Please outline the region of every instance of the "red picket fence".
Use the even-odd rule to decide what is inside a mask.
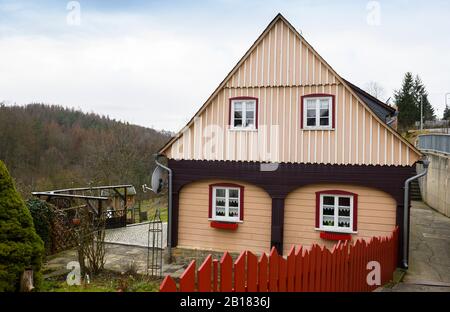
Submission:
[[[377,261],[380,265],[380,281],[382,285],[390,281],[396,268],[397,258],[398,228],[388,237],[374,237],[367,242],[363,240],[357,240],[355,244],[339,241],[330,251],[326,248],[314,245],[308,250],[301,247],[292,247],[286,259],[278,254],[274,247],[271,251],[269,257],[264,253],[259,259],[249,251],[243,251],[234,263],[229,253],[225,252],[220,262],[209,255],[198,269],[196,275],[196,263],[194,259],[180,277],[178,289],[175,281],[170,276],[166,276],[160,286],[160,292],[191,292],[195,291],[202,292],[322,292],[337,292],[341,291],[362,292],[373,291],[378,285],[369,285],[367,278],[369,272],[373,271],[373,267],[368,266],[369,261]]]

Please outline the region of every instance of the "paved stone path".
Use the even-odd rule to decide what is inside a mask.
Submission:
[[[106,257],[105,269],[106,269],[122,273],[127,271],[127,270],[133,262],[139,274],[146,274],[147,264],[147,248],[145,247],[134,246],[115,244],[106,244],[105,259]],[[53,271],[60,271],[64,273],[67,264],[71,261],[78,261],[76,248],[59,253],[50,260],[45,263],[45,269]],[[170,274],[172,277],[177,278],[183,273],[187,265],[175,264],[170,264],[164,263],[164,256],[163,259],[163,276]],[[49,276],[53,275],[51,272]]]
[[[431,208],[422,202],[413,201],[411,211],[410,247],[409,268],[402,282],[394,287],[391,291],[445,291],[450,292],[450,218],[444,216]]]
[[[125,245],[146,247],[148,246],[149,222],[145,222],[143,223],[129,225],[123,228],[111,229],[106,230],[105,238],[105,242]],[[158,234],[162,236],[162,248],[165,248],[167,245],[167,223],[162,223],[162,233]],[[154,233],[150,232],[150,246],[152,243]],[[159,243],[159,240],[155,234],[155,238],[157,242],[157,246],[161,248],[161,243]]]
[[[147,252],[149,229],[149,222],[130,225],[124,228],[110,229],[106,230],[105,239],[106,246],[105,259],[106,257],[105,269],[112,270],[118,272],[126,272],[132,265],[137,269],[137,273],[142,274],[146,274],[147,268]],[[78,261],[76,248],[68,251],[61,252],[46,263],[44,266],[54,272],[47,275],[50,276],[60,272],[65,272],[67,264],[71,261]],[[163,267],[162,271],[164,276],[169,274],[175,278],[179,277],[184,271],[187,265],[177,264],[170,264],[164,263],[164,256],[163,259]],[[162,236],[162,248],[167,247],[167,223],[162,223],[162,232],[158,234]],[[154,233],[150,232],[150,240],[152,240]],[[156,246],[161,247],[161,242]]]

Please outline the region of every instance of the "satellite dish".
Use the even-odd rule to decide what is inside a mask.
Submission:
[[[161,191],[163,187],[163,177],[164,169],[159,166],[157,166],[154,170],[152,175],[151,182],[151,189],[155,194],[159,194]]]

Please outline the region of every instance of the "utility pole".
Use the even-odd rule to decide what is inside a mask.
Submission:
[[[420,108],[420,129],[422,132],[423,128],[423,96],[421,97]]]

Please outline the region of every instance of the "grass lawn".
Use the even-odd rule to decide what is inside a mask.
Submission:
[[[141,202],[141,211],[147,211],[147,216],[149,221],[153,218],[157,208],[158,206],[160,209],[162,222],[167,222],[168,218],[168,214],[167,203],[165,200],[153,199],[148,199],[150,200],[145,200]]]
[[[79,286],[69,286],[66,281],[66,275],[44,279],[41,292],[155,292],[159,291],[159,286],[161,281],[150,277],[137,275],[123,275],[115,272],[105,271],[96,276],[91,278],[90,284],[83,284]]]

